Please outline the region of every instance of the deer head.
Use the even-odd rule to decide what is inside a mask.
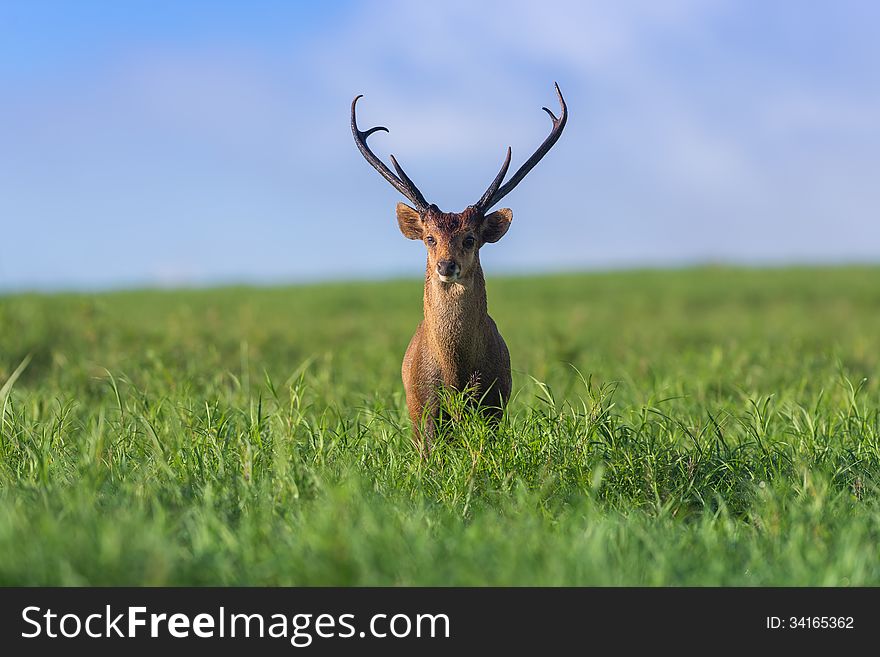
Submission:
[[[424,241],[428,254],[428,267],[443,283],[466,282],[479,262],[478,250],[485,244],[497,242],[507,231],[512,220],[512,211],[506,207],[491,213],[489,211],[516,186],[553,146],[559,138],[567,120],[567,108],[559,87],[555,86],[561,109],[559,119],[546,107],[542,108],[551,117],[552,127],[550,134],[528,160],[521,166],[507,183],[502,184],[509,168],[512,152],[508,146],[506,157],[499,172],[479,201],[458,213],[444,213],[435,205],[428,202],[399,164],[394,155],[390,156],[396,175],[372,152],[365,140],[376,131],[389,132],[387,128],[378,126],[365,131],[358,130],[355,105],[362,95],[355,97],[351,106],[351,127],[357,147],[368,162],[393,186],[414,205],[397,203],[397,216],[399,227],[405,238]]]

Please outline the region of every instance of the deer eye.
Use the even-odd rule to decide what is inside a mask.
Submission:
[[[430,246],[434,246],[436,245],[436,241],[434,237],[432,236],[428,236],[425,241]]]
[[[473,248],[475,241],[473,237],[469,236],[465,238],[463,242],[463,246],[467,249]]]

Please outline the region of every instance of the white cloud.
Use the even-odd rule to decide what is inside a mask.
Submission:
[[[768,133],[781,137],[809,137],[814,134],[831,132],[836,134],[860,136],[871,134],[876,138],[880,133],[880,89],[873,89],[874,96],[865,98],[858,94],[846,97],[837,92],[809,90],[789,90],[780,92],[762,100],[759,117],[761,128]]]

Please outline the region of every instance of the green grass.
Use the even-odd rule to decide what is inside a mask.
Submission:
[[[467,413],[424,463],[411,447],[399,373],[402,352],[421,315],[421,282],[405,281],[259,289],[0,296],[0,585],[369,584],[476,585],[880,585],[880,268],[748,270],[708,269],[489,280],[489,307],[513,354],[515,399],[497,432]]]

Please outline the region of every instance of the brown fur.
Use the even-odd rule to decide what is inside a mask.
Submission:
[[[511,210],[503,209],[486,216],[471,206],[461,213],[443,213],[433,204],[422,214],[400,202],[396,210],[401,231],[407,238],[424,240],[428,250],[424,294],[424,317],[410,342],[403,361],[402,372],[407,404],[413,425],[414,441],[424,456],[428,454],[434,437],[435,423],[439,413],[438,391],[443,385],[460,391],[470,387],[482,411],[493,417],[499,417],[511,393],[510,357],[507,347],[487,309],[485,282],[479,259],[479,247],[488,242],[495,242],[504,235],[512,219]],[[461,269],[455,282],[443,282],[438,275],[437,262],[453,259]],[[467,238],[474,240],[473,247],[467,248]]]

